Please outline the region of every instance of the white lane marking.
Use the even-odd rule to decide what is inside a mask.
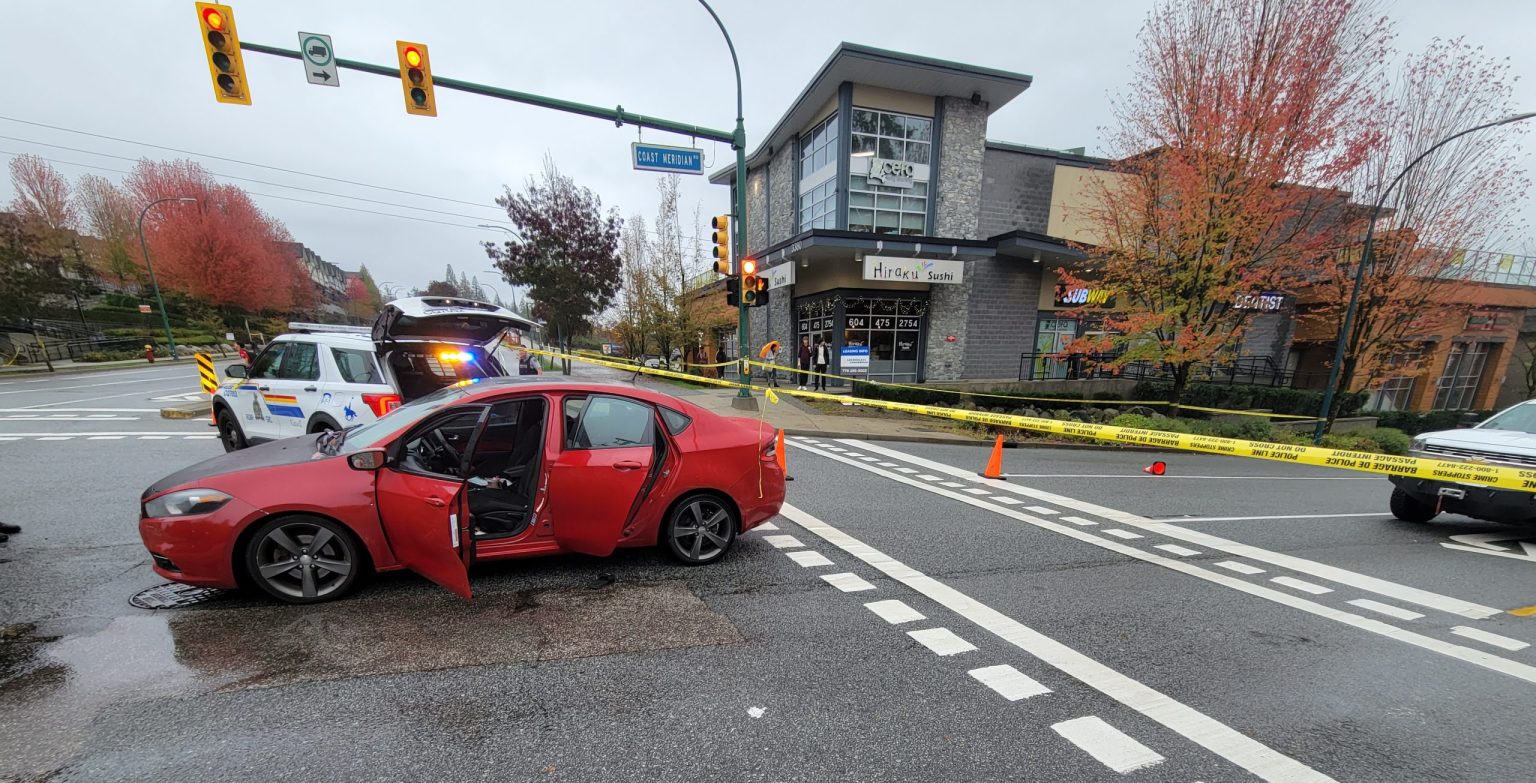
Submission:
[[[842,453],[848,451],[840,447],[834,446],[825,446],[826,449],[830,451]]]
[[[800,551],[790,552],[786,553],[789,558],[803,567],[815,567],[831,565],[834,563],[818,552],[811,550],[802,550]]]
[[[865,607],[890,624],[899,624],[926,619],[926,616],[899,600],[892,599],[863,604]]]
[[[1368,599],[1356,599],[1346,602],[1352,605],[1402,620],[1413,620],[1423,618],[1424,614]]]
[[[822,575],[821,578],[833,586],[844,592],[852,592],[874,590],[875,586],[853,573],[840,573],[836,574]]]
[[[997,496],[992,498],[992,501],[1006,505],[1019,505],[1024,502],[1016,499],[1002,496]]]
[[[1008,482],[982,480],[964,470],[871,443],[865,447],[869,450],[937,472],[946,472],[958,478],[979,481],[996,489],[1026,496],[1193,544],[1251,560],[1265,563],[1410,603],[1473,619],[1482,619],[1502,614],[1501,610],[1373,577],[1306,559],[1267,550],[1130,513]],[[1389,516],[1384,514],[1347,516]],[[1320,518],[1306,515],[1302,518]]]
[[[916,476],[919,480],[920,479],[927,481],[939,481],[940,477],[935,475],[927,474],[921,474]]]
[[[1332,592],[1332,588],[1326,587],[1287,576],[1280,576],[1271,578],[1272,582],[1304,592],[1316,595]]]
[[[1165,695],[1013,619],[955,589],[904,564],[790,504],[785,504],[780,513],[787,519],[1014,646],[1263,779],[1293,783],[1333,780],[1326,776]]]
[[[78,389],[95,388],[107,386],[115,386],[127,384],[146,384],[154,382],[147,379],[133,379],[90,384],[81,384],[65,386],[32,388],[6,391],[0,391],[0,394],[39,394]],[[195,370],[189,365],[190,372],[188,385],[195,385],[197,379]]]
[[[1370,517],[1385,518],[1391,515],[1386,512],[1365,512],[1361,513],[1319,514],[1285,515],[1255,516],[1209,517],[1175,517],[1164,520],[1155,520],[1159,522],[1167,521],[1188,522],[1248,521],[1303,519],[1328,519]]]
[[[760,531],[774,531],[779,530],[778,526],[770,522],[765,522],[758,525],[753,529]]]
[[[899,472],[906,474],[915,474],[919,471],[909,468],[905,467],[898,467],[895,469]]]
[[[1166,544],[1162,545],[1156,545],[1154,548],[1172,553],[1173,554],[1184,557],[1192,556],[1201,554],[1200,551],[1173,544]]]
[[[20,437],[5,436],[0,436],[0,441],[18,441],[24,439]]]
[[[47,416],[8,415],[0,417],[0,421],[86,421],[90,422],[101,421],[137,421],[140,417],[134,416],[114,416],[110,414],[97,414],[86,416],[73,415]]]
[[[1143,538],[1143,536],[1139,534],[1123,530],[1115,529],[1107,529],[1102,532],[1108,535],[1127,540]]]
[[[805,546],[796,537],[789,535],[769,535],[763,537],[763,540],[778,549],[795,548]]]
[[[1008,478],[1061,478],[1084,479],[1102,479],[1125,478],[1143,480],[1184,479],[1233,480],[1276,480],[1299,481],[1335,480],[1353,481],[1380,480],[1379,477],[1335,476],[1241,476],[1166,474],[1160,476],[1138,473],[1094,474],[1024,474],[1008,473],[1002,475]]]
[[[1227,560],[1219,562],[1213,564],[1214,566],[1224,568],[1239,573],[1249,575],[1264,573],[1264,569],[1259,568],[1240,562]]]
[[[966,488],[961,491],[966,493],[981,496],[990,494],[990,490],[982,488]]]
[[[187,435],[189,430],[180,431],[98,431],[74,432],[69,434],[76,437],[99,435],[112,435],[169,438],[167,437]],[[14,438],[42,438],[56,435],[56,432],[8,432],[3,435]]]
[[[152,408],[59,408],[55,410],[61,413],[158,413],[158,409]],[[34,412],[30,408],[0,408],[0,413],[21,413]]]
[[[1059,514],[1060,512],[1054,509],[1041,506],[1026,506],[1024,510],[1029,511],[1033,513],[1050,516]]]
[[[961,494],[938,488],[904,477],[885,473],[853,461],[845,461],[849,465],[925,491],[937,494],[1125,555],[1129,557],[1158,565],[1242,592],[1449,657],[1528,682],[1536,684],[1536,666],[1490,654],[1482,650],[1452,643],[1412,631],[1378,620],[1338,609],[1260,584],[1256,584],[1186,562],[1174,560],[1047,520],[1027,515]],[[1094,506],[1108,513],[1134,518],[1134,516]],[[1448,601],[1457,600],[1432,594],[1427,594]],[[997,487],[1004,482],[986,482]],[[1371,578],[1353,574],[1363,580]],[[1258,551],[1250,546],[1243,549]]]
[[[882,467],[891,468],[897,467],[896,463],[886,462],[879,462],[875,463]]]
[[[861,453],[852,451],[847,451],[846,456],[854,458],[859,458],[865,456]]]
[[[165,391],[185,388],[185,384],[180,384],[176,386],[159,389],[148,389],[118,394],[114,394],[26,406],[28,410],[33,410],[63,406],[123,397],[146,396]]]
[[[880,459],[878,457],[868,456],[861,456],[860,459],[866,462],[876,462]]]
[[[970,676],[987,686],[1009,701],[1016,701],[1050,693],[1050,689],[1019,671],[1010,665],[1004,664],[973,669],[968,672]]]
[[[1061,520],[1080,526],[1094,526],[1098,524],[1096,522],[1075,516],[1063,516]]]
[[[74,436],[43,436],[38,438],[39,441],[59,441],[70,440]]]
[[[208,434],[204,434],[200,435],[191,435],[183,436],[183,440],[210,440],[215,439],[219,436]]]
[[[1052,729],[1116,773],[1125,774],[1164,762],[1164,757],[1096,716],[1087,716],[1051,725]]]
[[[1530,646],[1528,643],[1466,626],[1457,626],[1452,629],[1452,633],[1470,639],[1478,641],[1510,651],[1518,651]]]
[[[956,482],[940,482],[940,486],[951,488],[960,488],[965,486],[961,484]]]
[[[86,439],[91,440],[119,440],[124,438],[124,436],[90,436]]]
[[[966,641],[946,628],[940,627],[936,628],[909,631],[908,635],[929,649],[934,653],[941,656],[950,656],[978,649],[974,645]]]
[[[145,435],[143,436],[139,436],[138,439],[143,440],[154,440],[169,439],[170,436]]]

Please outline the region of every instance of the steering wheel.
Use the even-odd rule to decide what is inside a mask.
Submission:
[[[431,430],[425,439],[425,443],[431,450],[430,459],[435,462],[442,462],[441,468],[451,469],[456,473],[458,467],[462,461],[462,456],[449,442],[440,430]]]

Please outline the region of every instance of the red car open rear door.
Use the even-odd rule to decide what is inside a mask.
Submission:
[[[377,473],[377,497],[382,524],[396,558],[409,569],[467,600],[472,598],[467,564],[473,544],[469,536],[467,515],[461,507],[462,483],[457,479],[416,474],[385,468]]]
[[[594,395],[580,402],[581,413],[573,418],[572,413],[579,398],[567,398],[565,406],[564,439],[559,456],[549,465],[548,496],[555,538],[564,550],[599,556],[611,555],[655,460],[654,408],[638,401],[620,396]]]

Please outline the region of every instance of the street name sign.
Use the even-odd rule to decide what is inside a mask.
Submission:
[[[695,148],[687,148],[632,142],[633,169],[640,170],[687,174],[703,174],[702,150]]]
[[[317,85],[339,87],[339,70],[336,65],[334,51],[331,41],[331,35],[299,32],[300,47],[306,78],[309,83]]]

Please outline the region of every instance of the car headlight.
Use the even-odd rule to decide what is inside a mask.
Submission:
[[[145,514],[149,517],[171,517],[202,514],[211,512],[221,507],[231,500],[232,496],[216,490],[208,489],[189,489],[166,494],[145,502]]]
[[[1414,438],[1410,445],[1409,452],[1423,452],[1426,443],[1426,439],[1422,438]]]

